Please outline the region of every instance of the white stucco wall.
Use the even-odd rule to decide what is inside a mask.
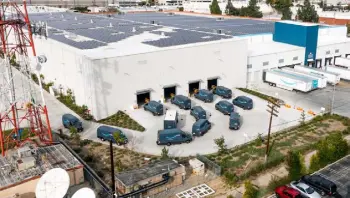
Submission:
[[[85,80],[86,94],[91,96],[86,102],[91,109],[94,116],[98,119],[103,118],[115,113],[119,110],[124,110],[130,108],[137,103],[136,92],[149,89],[151,90],[151,100],[162,100],[164,92],[163,87],[169,85],[178,85],[176,90],[177,94],[188,95],[188,82],[201,80],[200,88],[207,88],[207,78],[219,77],[218,84],[233,88],[234,87],[245,87],[246,80],[247,50],[246,40],[238,40],[236,41],[226,41],[168,50],[106,59],[94,60],[89,67]]]

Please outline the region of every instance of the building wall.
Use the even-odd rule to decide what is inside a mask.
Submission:
[[[346,55],[350,56],[350,42],[346,42],[344,43],[333,44],[327,45],[319,46],[317,51],[316,61],[319,60],[323,61],[321,63],[322,68],[325,65],[326,58],[331,58],[331,64],[334,64],[334,58],[338,56],[346,57]]]
[[[350,19],[335,18],[329,17],[319,17],[319,22],[322,23],[330,25],[343,25],[350,24]]]
[[[12,197],[16,194],[22,195],[23,194],[35,192],[36,186],[40,178],[40,177],[33,179],[23,183],[4,190],[0,190],[0,197],[3,198],[8,197]],[[74,169],[67,171],[70,177],[70,184],[71,186],[83,183],[84,181],[83,168],[81,167],[82,168]]]
[[[248,68],[247,77],[247,86],[249,87],[253,87],[257,86],[262,82],[262,78],[263,70],[268,69],[276,68],[284,66],[299,64],[302,64],[304,61],[305,49],[301,49],[299,50],[287,51],[278,53],[262,55],[260,56],[249,56],[248,59],[248,67],[252,68]],[[268,62],[268,65],[263,66],[264,62]],[[283,59],[283,63],[279,63],[281,59]],[[298,57],[296,61],[295,57]]]
[[[245,40],[232,40],[181,48],[127,56],[105,59],[95,60],[89,65],[83,64],[85,75],[84,84],[87,96],[92,96],[91,99],[86,97],[86,103],[90,107],[95,118],[100,119],[104,118],[115,113],[119,110],[127,110],[137,104],[136,95],[138,91],[151,90],[150,99],[153,100],[162,101],[164,93],[163,87],[171,85],[177,85],[176,94],[189,95],[188,82],[201,80],[200,88],[207,88],[207,79],[215,77],[219,77],[218,84],[226,86],[231,88],[236,87],[245,87],[246,83],[246,76],[241,74],[246,74],[247,56],[247,45]]]

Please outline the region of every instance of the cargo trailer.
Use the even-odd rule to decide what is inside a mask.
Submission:
[[[342,67],[346,69],[350,69],[350,59],[348,58],[340,57],[336,57],[335,62],[335,66],[340,67]]]
[[[326,70],[331,72],[335,72],[340,74],[340,78],[344,80],[350,80],[350,70],[345,68],[333,66],[326,66]]]
[[[308,77],[313,78],[318,80],[318,88],[325,88],[327,85],[327,78],[321,75],[310,73],[303,71],[296,70],[291,68],[285,67],[286,68],[282,68],[282,70],[287,72],[297,74],[299,75]]]
[[[338,73],[328,71],[321,69],[314,68],[306,66],[295,65],[294,68],[295,70],[304,71],[312,74],[325,76],[327,78],[327,82],[331,84],[338,84],[340,81],[340,74]]]
[[[265,70],[263,74],[263,81],[269,84],[269,85],[274,86],[291,91],[295,91],[308,92],[318,88],[318,84],[317,86],[318,81],[317,79],[313,79],[294,74],[289,73],[283,71],[279,69],[276,69],[272,70]]]

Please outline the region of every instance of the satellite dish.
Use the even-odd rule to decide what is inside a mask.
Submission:
[[[66,194],[68,190],[70,183],[70,179],[68,174],[64,169],[58,168],[54,168],[45,173],[40,179],[36,187],[36,189],[35,194],[37,198],[63,198]]]
[[[79,189],[76,193],[73,194],[72,198],[94,198],[96,197],[94,191],[92,189],[88,188],[83,188]]]

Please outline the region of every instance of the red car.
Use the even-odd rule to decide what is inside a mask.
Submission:
[[[286,186],[280,186],[275,189],[275,193],[277,198],[302,198],[301,193],[296,190],[290,187]]]

